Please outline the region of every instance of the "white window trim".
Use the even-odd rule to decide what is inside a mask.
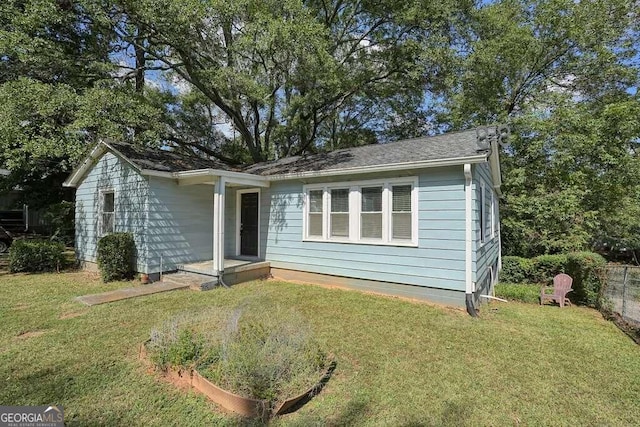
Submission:
[[[99,189],[99,207],[98,230],[98,234],[99,238],[106,236],[107,234],[116,232],[116,224],[117,202],[117,197],[115,188],[110,187]],[[104,222],[103,223],[104,213],[104,195],[112,192],[114,200],[113,223],[113,231],[105,233],[103,228]]]
[[[236,256],[241,256],[241,236],[241,195],[249,193],[258,193],[258,229],[257,256],[254,257],[246,255],[244,256],[258,259],[260,258],[261,242],[261,188],[250,188],[248,189],[242,189],[236,191],[236,239],[236,248],[235,252]]]
[[[494,192],[495,191],[491,190],[490,206],[491,220],[490,218],[491,224],[490,222],[491,231],[490,238],[493,239],[496,237],[495,222],[495,215],[496,217],[495,208],[495,199]]]
[[[303,241],[391,246],[398,246],[417,247],[419,242],[419,193],[418,176],[395,178],[315,184],[308,184],[303,186],[304,201],[303,206]],[[382,210],[383,234],[382,239],[364,239],[360,238],[361,230],[361,188],[379,186],[383,187]],[[392,231],[391,213],[392,203],[391,187],[399,185],[411,185],[412,223],[412,240],[395,240],[391,239]],[[338,238],[330,236],[330,190],[335,189],[349,188],[349,238]],[[308,236],[309,192],[313,190],[323,190],[323,210],[322,214],[323,232],[323,238]]]

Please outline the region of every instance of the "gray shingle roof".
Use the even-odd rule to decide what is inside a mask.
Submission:
[[[453,132],[435,136],[404,140],[382,144],[374,144],[309,155],[288,157],[278,160],[259,163],[242,168],[235,168],[220,161],[182,154],[167,150],[141,147],[125,143],[110,141],[105,142],[140,168],[166,172],[176,172],[203,169],[217,169],[231,171],[237,171],[264,176],[315,171],[338,170],[352,168],[377,166],[435,160],[472,157],[488,150],[478,148],[476,129],[458,132]]]
[[[276,161],[265,162],[245,167],[243,172],[266,176],[273,175],[314,171],[336,170],[352,168],[376,166],[424,161],[471,157],[488,151],[485,149],[478,149],[476,129],[464,131],[447,133],[442,135],[404,140],[382,144],[375,144],[338,150],[332,152],[301,156],[286,157]]]
[[[104,141],[110,146],[121,154],[141,169],[146,169],[167,172],[175,172],[196,170],[203,169],[218,169],[232,171],[238,170],[220,161],[182,154],[167,150],[136,146],[126,143],[110,141]]]

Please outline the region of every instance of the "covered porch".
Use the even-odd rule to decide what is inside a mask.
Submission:
[[[172,177],[179,187],[187,186],[210,187],[213,193],[213,203],[211,215],[212,227],[206,231],[211,232],[211,254],[209,259],[203,257],[193,262],[187,259],[177,266],[179,271],[221,278],[231,284],[268,275],[269,263],[264,262],[264,256],[261,252],[260,200],[262,190],[269,187],[269,180],[259,176],[238,172],[210,169],[173,173]]]

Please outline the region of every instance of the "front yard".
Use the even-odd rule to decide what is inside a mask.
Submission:
[[[271,281],[250,283],[206,292],[176,291],[91,307],[74,302],[72,297],[131,285],[125,282],[105,285],[84,272],[57,274],[0,276],[0,405],[38,405],[57,403],[64,405],[67,425],[204,425],[237,424],[239,420],[217,411],[215,406],[196,394],[182,391],[151,375],[137,359],[138,346],[149,337],[150,328],[178,312],[232,306],[258,293],[291,305],[308,317],[326,349],[337,356],[337,369],[324,391],[298,412],[276,420],[276,425],[517,425],[640,425],[640,347],[593,310],[578,307],[564,308],[510,303],[490,306],[496,310],[483,309],[482,319],[474,319],[460,311],[353,292]]]

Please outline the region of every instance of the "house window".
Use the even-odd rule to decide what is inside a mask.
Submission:
[[[331,237],[340,238],[349,238],[349,189],[332,189],[330,192],[331,196],[330,235]]]
[[[308,237],[323,238],[323,190],[311,190],[308,194],[309,206],[308,211]]]
[[[397,186],[392,186],[392,213],[391,217],[392,225],[392,239],[397,240],[412,240],[412,202],[411,197],[412,185],[399,185]]]
[[[485,221],[486,217],[485,194],[485,186],[483,182],[480,189],[479,205],[480,222],[479,220],[480,236],[481,243],[484,243],[486,240],[486,236]]]
[[[495,214],[495,204],[494,193],[491,188],[490,191],[490,213],[491,217],[489,223],[490,221],[490,234],[491,238],[494,238],[496,234],[495,219],[496,215]]]
[[[309,240],[322,241],[333,241],[345,243],[359,243],[417,246],[418,202],[417,177],[405,178],[305,186],[304,238]]]
[[[115,214],[115,195],[114,191],[111,190],[107,191],[101,191],[101,213],[100,222],[101,220],[100,234],[103,235],[114,232]]]
[[[382,209],[382,201],[383,187],[365,187],[360,190],[361,196],[361,217],[360,221],[361,227],[361,239],[382,239],[383,220]]]

